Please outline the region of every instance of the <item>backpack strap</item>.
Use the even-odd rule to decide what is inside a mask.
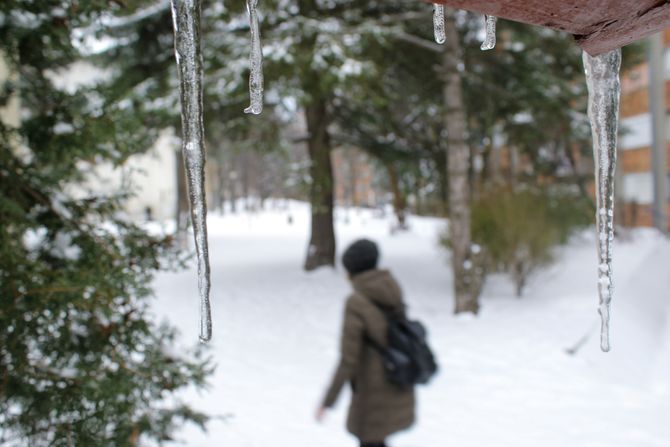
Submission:
[[[394,314],[391,309],[376,302],[365,295],[364,295],[359,292],[357,292],[364,300],[371,304],[381,312],[388,324],[392,318],[397,318]],[[387,347],[382,345],[368,335],[367,330],[364,334],[364,341],[369,344],[380,354],[384,357],[387,355]]]
[[[367,296],[363,294],[356,290],[356,294],[364,301],[371,304],[381,312],[388,321],[390,315],[388,311],[384,307],[379,305]],[[369,344],[383,356],[386,350],[387,349],[375,340],[371,338],[366,330],[363,335],[363,341]]]
[[[358,294],[375,307],[382,312],[383,315],[388,319],[396,318],[398,317],[394,314],[396,313],[392,311],[392,309],[387,306],[382,305],[376,302],[370,298],[364,295],[359,292],[357,292]]]
[[[364,335],[364,341],[369,344],[376,350],[381,354],[384,355],[386,351],[386,348],[381,345],[376,341],[369,336],[366,331]]]

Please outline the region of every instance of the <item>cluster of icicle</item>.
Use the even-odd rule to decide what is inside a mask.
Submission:
[[[433,20],[434,38],[436,43],[441,44],[445,43],[446,39],[445,20],[445,6],[442,4],[433,4]],[[497,17],[489,15],[485,15],[485,26],[486,36],[481,46],[481,50],[490,50],[496,47],[496,29]]]
[[[616,168],[616,155],[618,118],[620,91],[619,73],[621,60],[621,50],[617,49],[598,56],[591,56],[584,51],[583,58],[589,93],[588,113],[591,124],[595,165],[597,208],[596,223],[597,231],[598,278],[599,312],[601,319],[601,349],[605,352],[610,350],[609,324],[610,320],[610,309],[613,292],[612,259],[614,204],[614,179]],[[433,15],[434,37],[437,44],[442,44],[446,41],[444,4],[433,4]],[[480,50],[492,50],[496,44],[496,16],[485,15],[485,27],[486,35]]]
[[[175,52],[180,82],[180,95],[182,107],[182,150],[187,173],[190,206],[198,265],[198,282],[200,297],[200,340],[205,341],[211,340],[212,328],[210,301],[210,270],[208,254],[204,173],[205,163],[202,92],[203,65],[200,44],[200,0],[171,0],[175,37]],[[597,247],[599,263],[598,277],[601,323],[601,347],[604,352],[610,350],[609,335],[610,305],[613,291],[612,270],[612,259],[614,186],[613,182],[616,165],[616,142],[620,91],[619,76],[621,53],[620,49],[593,57],[585,53],[583,57],[589,93],[589,103],[588,112],[591,123],[596,170],[597,220],[598,242]],[[250,106],[245,109],[244,113],[261,114],[263,106],[263,88],[262,53],[256,0],[246,0],[249,19],[251,39],[249,88],[250,92]],[[439,45],[446,41],[444,4],[433,4],[434,39]],[[492,50],[496,44],[496,16],[485,15],[485,39],[481,46],[481,50]]]

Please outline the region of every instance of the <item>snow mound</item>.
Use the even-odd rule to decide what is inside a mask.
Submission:
[[[623,383],[633,384],[654,385],[658,387],[670,387],[670,369],[662,363],[668,357],[670,326],[670,273],[667,268],[670,264],[670,242],[660,234],[652,230],[637,230],[632,241],[622,244],[622,253],[617,253],[619,247],[615,245],[615,278],[622,278],[615,283],[616,287],[612,306],[612,351],[606,354],[600,353],[597,333],[590,339],[583,354],[589,361],[598,374]]]
[[[599,352],[596,277],[595,232],[587,232],[557,250],[557,262],[531,279],[524,298],[516,298],[509,278],[495,274],[488,279],[481,301],[482,311],[478,317],[453,316],[452,278],[447,255],[438,245],[438,236],[447,223],[441,219],[411,217],[409,231],[391,234],[392,215],[381,216],[371,210],[338,209],[335,216],[338,252],[357,237],[369,237],[381,244],[381,266],[390,268],[399,279],[408,302],[410,316],[425,323],[440,366],[439,374],[429,386],[419,388],[418,421],[414,428],[389,440],[393,447],[453,445],[459,447],[666,447],[670,438],[670,400],[662,391],[669,375],[670,332],[668,328],[670,243],[652,231],[634,231],[632,241],[615,243],[614,277],[617,288],[613,303],[613,351],[607,354]],[[344,300],[350,287],[341,269],[321,269],[308,275],[301,269],[308,243],[309,207],[292,202],[264,212],[217,216],[209,218],[214,333],[210,350],[219,366],[206,393],[186,392],[182,397],[199,409],[225,418],[212,421],[206,434],[189,427],[180,435],[190,446],[205,447],[227,445],[237,447],[300,446],[340,447],[356,443],[343,429],[348,399],[345,394],[322,426],[314,423],[313,414],[335,366]],[[180,327],[185,345],[197,343],[198,300],[195,274],[188,271],[157,276],[155,312]],[[590,337],[574,356],[565,352],[586,334]]]

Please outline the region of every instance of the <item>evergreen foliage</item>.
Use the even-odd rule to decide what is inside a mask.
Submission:
[[[381,23],[381,19],[397,15],[420,6],[394,1],[379,3],[345,0],[326,2],[314,0],[266,1],[259,6],[261,21],[261,39],[263,43],[266,93],[266,103],[295,120],[299,111],[304,112],[306,131],[304,138],[310,160],[310,200],[312,212],[311,235],[305,268],[309,270],[325,265],[334,265],[335,241],[332,219],[334,182],[330,158],[330,150],[341,141],[334,135],[338,119],[336,110],[339,99],[358,86],[372,86],[381,75],[370,61],[372,51],[384,40],[387,26]],[[239,97],[246,98],[246,68],[248,56],[248,29],[244,5],[240,3],[224,8],[210,8],[203,16],[211,18],[218,17],[218,26],[212,28],[207,40],[211,45],[208,74],[218,80],[218,91],[233,101]]]
[[[3,120],[0,126],[0,409],[0,444],[11,446],[73,445],[136,446],[141,439],[170,440],[179,424],[189,420],[203,426],[208,417],[173,398],[174,392],[190,385],[203,387],[212,368],[200,348],[190,354],[172,352],[176,334],[172,327],[154,324],[147,311],[152,278],[156,271],[180,266],[180,260],[169,238],[149,234],[144,228],[126,221],[120,208],[126,196],[99,196],[78,187],[84,173],[100,163],[121,164],[129,156],[146,151],[157,136],[158,117],[132,93],[133,81],[122,72],[107,71],[97,86],[59,86],[57,81],[82,57],[76,37],[93,26],[113,7],[113,2],[98,0],[83,2],[12,0],[0,4],[0,56],[6,60],[12,75],[3,87],[2,104],[8,104],[12,95],[21,101],[21,118],[18,128]]]

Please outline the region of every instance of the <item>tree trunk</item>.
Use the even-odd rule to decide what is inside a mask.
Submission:
[[[491,186],[493,182],[493,176],[494,166],[496,162],[495,158],[494,137],[495,132],[492,126],[487,119],[486,132],[489,136],[489,141],[484,147],[481,156],[482,164],[481,169],[477,176],[475,184],[477,189],[475,198],[481,197],[484,192],[491,189]]]
[[[353,150],[349,150],[348,159],[349,164],[350,184],[349,189],[350,187],[351,199],[349,203],[354,207],[358,207],[359,205],[357,186],[357,168],[356,170],[358,160],[357,159],[358,154]]]
[[[385,164],[389,178],[390,185],[393,195],[393,204],[398,223],[398,229],[401,230],[406,229],[406,200],[400,186],[396,166],[391,162],[384,163]]]
[[[448,170],[450,233],[452,244],[452,264],[454,280],[455,313],[466,312],[477,313],[479,307],[471,260],[470,203],[470,186],[469,177],[470,152],[467,141],[466,115],[462,97],[462,86],[459,68],[463,63],[458,32],[456,27],[454,9],[445,8],[445,21],[446,39],[442,70],[445,82],[443,91],[445,108],[444,121],[448,135]]]
[[[501,148],[498,139],[499,131],[497,127],[494,127],[491,136],[491,152],[489,160],[489,177],[490,181],[488,186],[495,187],[505,183],[501,173]]]
[[[229,189],[229,195],[231,206],[230,212],[234,215],[237,211],[237,202],[238,198],[237,191],[237,184],[239,173],[239,156],[232,156],[230,159],[230,164],[227,177]]]
[[[310,162],[311,183],[310,188],[311,218],[311,235],[304,267],[307,272],[322,266],[335,266],[335,238],[333,222],[334,182],[331,161],[331,149],[329,136],[327,132],[328,120],[325,99],[314,99],[305,109],[307,125],[309,136],[307,143]]]
[[[440,212],[444,214],[449,208],[449,190],[448,181],[449,177],[448,172],[448,164],[447,151],[440,153],[436,153],[434,158],[437,168],[439,181],[440,195]]]
[[[517,180],[519,176],[519,155],[518,148],[513,145],[508,145],[509,161],[509,183],[513,188],[516,186]]]
[[[528,273],[523,260],[517,260],[513,266],[513,277],[515,285],[516,297],[521,299],[523,292],[524,288],[526,284]]]
[[[423,178],[419,169],[414,177],[413,187],[414,191],[415,199],[414,209],[413,212],[417,215],[421,215],[423,212],[423,199],[421,191],[423,186],[422,181]]]
[[[217,201],[217,207],[220,213],[223,214],[225,213],[225,197],[226,183],[225,181],[226,173],[224,157],[219,154],[217,162],[217,191],[216,195]],[[220,148],[219,151],[223,151]]]
[[[251,211],[250,196],[250,187],[249,189],[250,181],[250,168],[249,153],[250,152],[246,151],[241,154],[241,173],[242,195],[244,199],[244,211]]]

